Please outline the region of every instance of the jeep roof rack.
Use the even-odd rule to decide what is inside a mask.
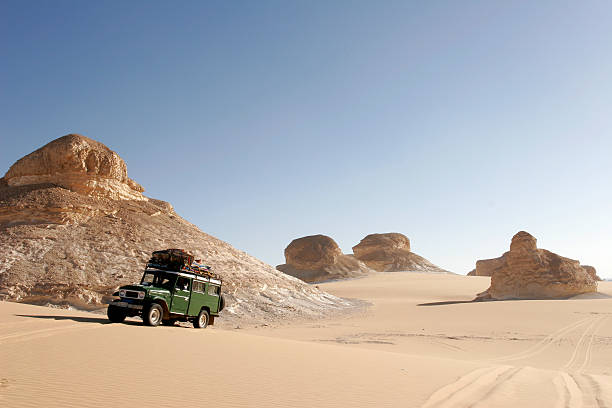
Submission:
[[[146,269],[154,269],[177,272],[188,273],[203,277],[217,280],[221,283],[221,277],[213,272],[212,271],[210,266],[198,262],[194,262],[194,256],[182,249],[167,249],[165,250],[154,251],[151,258],[146,265]]]

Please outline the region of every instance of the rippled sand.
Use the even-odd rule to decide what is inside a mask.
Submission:
[[[372,303],[366,311],[329,320],[286,322],[282,325],[228,330],[213,327],[201,331],[184,326],[148,328],[135,319],[124,324],[108,324],[104,316],[82,312],[0,302],[0,406],[15,407],[66,406],[93,407],[110,405],[251,407],[267,406],[290,407],[353,407],[357,406],[438,407],[569,407],[612,406],[612,298],[612,282],[600,282],[600,296],[556,301],[469,302],[476,293],[488,288],[488,278],[436,274],[390,273],[318,285],[323,289],[338,296],[361,299]]]

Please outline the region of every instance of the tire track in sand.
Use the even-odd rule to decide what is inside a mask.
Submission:
[[[17,342],[26,341],[38,338],[50,336],[66,332],[97,328],[104,326],[98,325],[84,326],[81,322],[76,324],[66,325],[64,326],[23,332],[6,335],[0,337],[0,344],[10,342]]]
[[[576,382],[568,373],[563,372],[559,372],[553,379],[553,384],[555,387],[557,394],[557,400],[554,406],[556,408],[583,408],[583,393],[582,391]]]
[[[524,351],[488,361],[505,361],[520,360],[540,354],[566,335],[582,328],[583,330],[562,371],[541,370],[549,375],[554,387],[557,397],[554,408],[612,407],[612,405],[606,405],[606,399],[602,395],[602,391],[606,386],[591,375],[581,374],[589,367],[595,337],[608,317],[589,317],[565,326],[549,335],[533,346]],[[506,365],[497,365],[475,370],[461,377],[456,381],[441,388],[432,394],[421,408],[440,408],[486,406],[486,400],[495,396],[499,388],[506,386],[518,386],[520,381],[513,378],[525,368],[519,368]],[[577,372],[571,376],[566,370],[572,370]]]
[[[566,371],[576,371],[575,367],[576,367],[580,364],[585,365],[589,350],[592,346],[592,344],[595,334],[595,330],[604,318],[599,318],[593,320],[587,327],[582,334],[574,347],[572,354],[562,369]]]
[[[524,351],[500,357],[486,360],[495,363],[525,359],[539,354],[548,348],[557,341],[562,339],[567,334],[583,326],[593,322],[596,318],[589,317],[570,324],[559,329],[546,337],[531,347]]]
[[[532,393],[540,392],[537,384],[552,382],[554,394],[549,396],[550,405],[543,405],[558,408],[567,408],[608,407],[604,403],[604,398],[600,396],[601,386],[589,377],[592,384],[588,386],[565,372],[550,370],[541,370],[528,367],[494,366],[475,370],[461,377],[456,381],[441,388],[432,394],[421,408],[468,408],[498,406],[516,407],[525,402],[525,398],[513,393],[517,390],[526,393],[525,387],[534,387],[527,390]]]
[[[612,407],[612,401],[605,402],[606,398],[603,395],[603,390],[609,388],[609,385],[602,383],[600,376],[595,376],[584,373],[589,367],[592,359],[593,347],[597,334],[605,323],[606,323],[608,316],[602,316],[589,325],[577,342],[569,359],[563,367],[564,370],[572,373],[570,374],[564,373],[564,375],[571,378],[577,385],[581,391],[581,406],[588,407]]]
[[[606,322],[609,316],[603,316],[599,321],[593,329],[587,344],[585,353],[585,357],[583,362],[577,370],[578,373],[581,374],[589,367],[592,358],[592,354],[593,346],[595,338],[602,327]]]
[[[441,388],[432,394],[421,408],[437,408],[470,407],[482,401],[494,393],[496,388],[503,383],[509,380],[522,369],[510,366],[495,366],[475,370],[460,378],[456,381]]]

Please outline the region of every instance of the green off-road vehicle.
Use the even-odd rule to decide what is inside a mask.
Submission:
[[[225,306],[225,301],[221,293],[222,282],[220,278],[210,272],[210,268],[192,263],[192,257],[181,250],[156,251],[153,258],[149,261],[139,284],[121,286],[113,295],[120,297],[110,303],[107,311],[108,317],[111,322],[119,323],[124,321],[126,317],[141,316],[145,325],[156,326],[160,324],[171,325],[178,321],[191,321],[196,328],[204,328],[208,325],[214,324],[214,320]],[[179,251],[186,255],[186,260],[178,263],[166,262],[160,262],[156,257],[169,251]],[[176,259],[176,253],[171,255]]]

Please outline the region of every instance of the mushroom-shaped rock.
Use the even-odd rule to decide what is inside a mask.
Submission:
[[[315,235],[299,238],[294,240],[286,247],[285,252],[286,263],[300,269],[320,269],[326,266],[334,264],[342,254],[341,250],[335,241],[330,237],[323,235]]]
[[[336,242],[330,237],[323,235],[314,235],[300,238],[294,240],[286,247],[285,252],[286,264],[278,265],[277,269],[285,273],[298,278],[307,282],[318,282],[332,279],[349,278],[363,275],[369,271],[368,267],[353,257],[343,254]]]
[[[360,241],[361,242],[352,248],[356,257],[360,258],[364,258],[370,255],[374,257],[384,255],[382,252],[389,252],[399,250],[410,252],[410,240],[405,235],[398,233],[380,233],[368,235]]]
[[[127,165],[119,155],[101,143],[81,135],[70,134],[54,140],[46,145],[20,159],[12,165],[4,177],[6,184],[12,187],[50,183],[84,195],[114,199],[147,200],[142,194],[144,190],[139,184],[127,177]]]
[[[580,265],[579,261],[563,257],[544,249],[537,249],[536,244],[536,239],[529,233],[521,231],[513,237],[509,251],[496,260],[484,260],[492,265],[491,272],[491,285],[488,290],[478,295],[477,299],[513,299],[564,298],[584,293],[597,292],[597,282],[589,271]]]
[[[433,264],[426,259],[410,251],[410,240],[404,235],[400,233],[378,233],[368,235],[352,248],[356,258],[363,262],[369,267],[377,271],[383,272],[402,271],[427,271],[446,272],[443,269]]]

